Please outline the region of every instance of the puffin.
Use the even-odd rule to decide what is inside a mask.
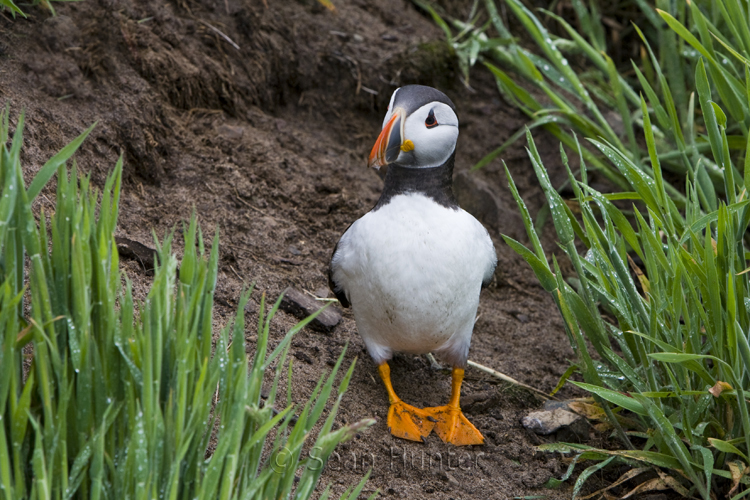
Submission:
[[[481,291],[491,281],[497,261],[494,245],[485,227],[471,215],[460,208],[452,191],[452,179],[459,128],[455,104],[442,92],[429,86],[409,85],[397,89],[391,97],[380,133],[369,155],[368,168],[387,167],[381,197],[370,211],[350,225],[334,248],[328,274],[330,288],[344,308],[352,308],[358,332],[376,365],[389,398],[387,425],[393,436],[420,442],[434,430],[444,442],[459,446],[484,444],[483,435],[463,414],[460,408],[460,393]],[[418,354],[434,353],[439,359],[452,365],[452,392],[447,406],[418,408],[402,401],[393,389],[388,362],[395,352]]]

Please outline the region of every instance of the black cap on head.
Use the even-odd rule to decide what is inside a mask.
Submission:
[[[432,87],[420,85],[407,85],[398,89],[393,103],[393,107],[400,107],[404,109],[407,116],[421,107],[431,102],[441,102],[449,106],[456,113],[456,108],[452,101],[442,92]]]

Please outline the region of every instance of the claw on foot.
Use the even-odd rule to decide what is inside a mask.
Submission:
[[[396,395],[391,383],[389,365],[385,362],[379,365],[379,373],[388,393],[390,404],[387,420],[388,427],[392,435],[409,440],[422,442],[424,437],[428,436],[433,428],[443,441],[459,446],[484,444],[484,438],[478,430],[463,414],[459,407],[460,391],[464,373],[463,369],[454,367],[452,377],[452,391],[450,403],[444,406],[420,409],[405,403]]]
[[[480,445],[484,444],[484,438],[477,428],[463,415],[459,405],[461,384],[464,376],[464,370],[455,366],[452,373],[452,390],[450,403],[445,406],[426,408],[423,411],[436,420],[434,430],[444,442],[453,444],[457,446],[476,445]]]
[[[422,442],[424,437],[430,434],[435,424],[434,419],[430,420],[425,412],[420,409],[405,403],[397,396],[392,386],[390,376],[390,369],[387,363],[383,362],[379,367],[379,373],[388,393],[390,404],[387,420],[388,429],[394,436],[414,441]]]
[[[435,432],[444,442],[453,444],[457,446],[476,445],[480,445],[484,444],[484,438],[477,428],[464,416],[459,407],[454,407],[447,405],[445,406],[426,408],[423,411],[428,414],[428,418],[432,418],[436,420],[434,427]]]
[[[391,404],[389,410],[387,420],[388,427],[392,435],[405,439],[422,442],[424,437],[430,434],[435,424],[425,411],[405,403],[402,401],[398,401]]]

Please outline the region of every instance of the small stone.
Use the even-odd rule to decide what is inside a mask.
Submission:
[[[314,291],[315,296],[319,298],[329,298],[330,296],[330,289],[327,287],[320,287]]]
[[[121,258],[137,260],[146,271],[153,271],[154,267],[154,257],[156,253],[156,250],[138,242],[125,237],[115,237],[118,252]]]
[[[244,132],[244,128],[239,126],[234,126],[226,124],[223,124],[218,127],[217,132],[224,138],[230,140],[238,139],[242,138]]]
[[[460,486],[460,485],[459,481],[455,479],[455,477],[448,472],[444,470],[443,474],[446,480],[451,484],[455,486]]]
[[[293,354],[295,358],[296,358],[308,364],[313,364],[313,361],[308,355],[301,351],[295,351]]]
[[[280,307],[284,311],[300,319],[303,319],[317,311],[326,304],[325,302],[317,301],[312,297],[294,288],[291,287],[286,289]],[[341,321],[341,314],[339,310],[333,306],[330,306],[323,311],[308,325],[312,328],[324,332],[329,332]]]
[[[548,435],[569,427],[574,433],[578,435],[580,430],[583,436],[587,430],[585,419],[577,414],[567,411],[561,408],[550,410],[535,411],[530,413],[521,420],[524,427],[540,435]]]
[[[258,304],[253,301],[254,300],[249,300],[246,305],[244,309],[245,314],[250,316],[255,315],[258,311]]]
[[[272,217],[268,216],[264,217],[260,219],[263,223],[268,229],[272,229],[276,227],[278,224],[276,220]]]
[[[330,30],[329,33],[334,36],[338,37],[344,41],[348,41],[351,37],[349,33],[334,30]]]
[[[302,253],[299,249],[294,246],[291,246],[291,244],[288,248],[289,253],[294,254],[292,255],[298,256],[302,254]]]

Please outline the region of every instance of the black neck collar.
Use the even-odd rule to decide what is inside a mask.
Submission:
[[[455,155],[455,151],[444,164],[437,167],[425,168],[410,168],[395,163],[388,165],[384,186],[381,196],[373,209],[375,211],[388,204],[393,197],[401,194],[414,193],[425,195],[444,207],[458,209],[458,205],[452,190],[452,180]]]

